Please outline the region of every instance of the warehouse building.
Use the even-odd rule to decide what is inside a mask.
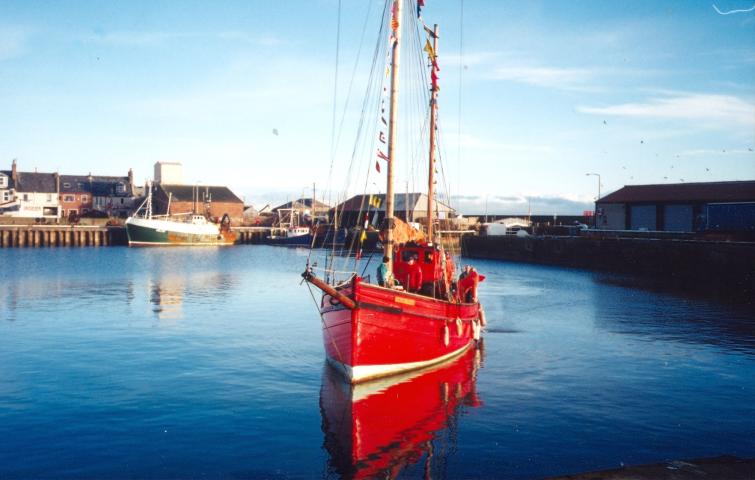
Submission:
[[[726,232],[751,232],[755,230],[755,181],[729,181],[717,182],[644,185],[634,185],[626,186],[596,201],[596,228],[608,230],[630,230],[684,232],[717,231]]]

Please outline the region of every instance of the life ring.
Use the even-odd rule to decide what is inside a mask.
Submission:
[[[449,344],[449,330],[448,325],[445,325],[444,328],[444,339],[443,337],[444,345],[446,348]]]
[[[457,316],[456,322],[457,332],[457,336],[459,336],[459,338],[462,334],[462,320],[458,317]]]
[[[487,325],[484,311],[482,307],[480,307],[479,312],[479,318],[481,326],[481,327],[485,327]]]

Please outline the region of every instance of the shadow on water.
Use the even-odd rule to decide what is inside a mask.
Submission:
[[[692,278],[677,276],[671,274],[664,276],[653,276],[634,274],[624,274],[600,272],[593,272],[592,277],[596,283],[644,290],[660,294],[665,294],[694,299],[706,299],[728,305],[732,305],[744,309],[749,309],[755,314],[755,293],[750,286],[743,280],[740,285],[732,281],[724,282],[714,276],[703,278]]]
[[[600,274],[593,274],[594,289],[595,326],[614,333],[640,335],[658,339],[695,344],[705,344],[726,347],[749,354],[755,354],[755,309],[750,298],[743,298],[737,295],[713,298],[694,289],[685,289],[662,281],[637,277]]]
[[[456,430],[462,409],[482,405],[476,393],[476,376],[482,362],[483,349],[481,343],[479,348],[472,348],[459,358],[429,369],[355,385],[348,384],[339,373],[326,364],[323,368],[320,396],[320,407],[325,448],[329,454],[327,462],[328,475],[343,478],[394,478],[408,469],[419,468],[424,478],[445,478],[448,457],[456,450]]]

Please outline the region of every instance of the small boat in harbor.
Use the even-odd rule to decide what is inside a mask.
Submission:
[[[125,223],[129,246],[192,246],[231,245],[235,243],[237,237],[230,229],[230,218],[225,214],[219,223],[209,221],[205,215],[194,213],[170,216],[169,205],[167,215],[153,215],[152,206],[152,188],[150,184],[146,199],[133,215],[128,218]]]
[[[373,71],[390,73],[390,86],[383,87],[382,92],[390,92],[389,121],[384,120],[381,107],[376,119],[388,127],[387,154],[378,149],[378,174],[381,159],[387,163],[385,205],[385,214],[380,239],[383,246],[383,263],[378,270],[377,282],[373,283],[358,262],[362,254],[361,250],[356,252],[354,270],[336,269],[332,265],[321,268],[308,262],[302,276],[307,284],[321,291],[321,300],[317,304],[322,321],[323,343],[328,361],[352,383],[356,383],[427,367],[461,355],[476,345],[486,320],[476,293],[477,283],[485,278],[472,269],[465,270],[463,278],[456,279],[453,257],[443,248],[439,230],[435,225],[436,122],[438,89],[437,80],[437,50],[438,28],[420,27],[414,14],[402,15],[402,0],[388,0],[385,11],[392,16],[390,29],[382,29],[378,41],[388,45],[389,67]],[[429,148],[427,204],[425,232],[420,232],[394,216],[394,174],[398,169],[397,141],[398,61],[404,19],[407,24],[407,33],[430,36],[424,42],[419,38],[411,38],[410,44],[425,46],[429,59],[420,68],[430,68],[431,85],[418,87],[429,93],[428,104],[429,119],[419,119],[429,133]],[[369,216],[365,214],[361,240],[366,238]],[[378,137],[381,144],[385,138],[382,130]],[[318,277],[315,270],[321,270],[324,274]],[[413,77],[428,75],[424,72]]]
[[[266,237],[266,243],[273,245],[277,245],[299,247],[308,247],[312,245],[313,234],[309,226],[301,225],[300,211],[292,206],[291,208],[279,208],[276,213],[278,214],[277,228],[272,231],[283,232],[278,234],[272,234]]]

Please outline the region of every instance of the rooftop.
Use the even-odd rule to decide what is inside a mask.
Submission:
[[[244,202],[227,187],[223,186],[187,185],[160,184],[155,186],[166,194],[171,193],[173,202],[189,202],[193,201],[196,195],[198,201],[203,201],[207,198],[214,202],[225,202],[242,203]]]
[[[601,198],[597,203],[625,203],[648,202],[734,202],[755,201],[755,181],[728,181],[726,182],[712,182],[640,185],[629,185]]]

